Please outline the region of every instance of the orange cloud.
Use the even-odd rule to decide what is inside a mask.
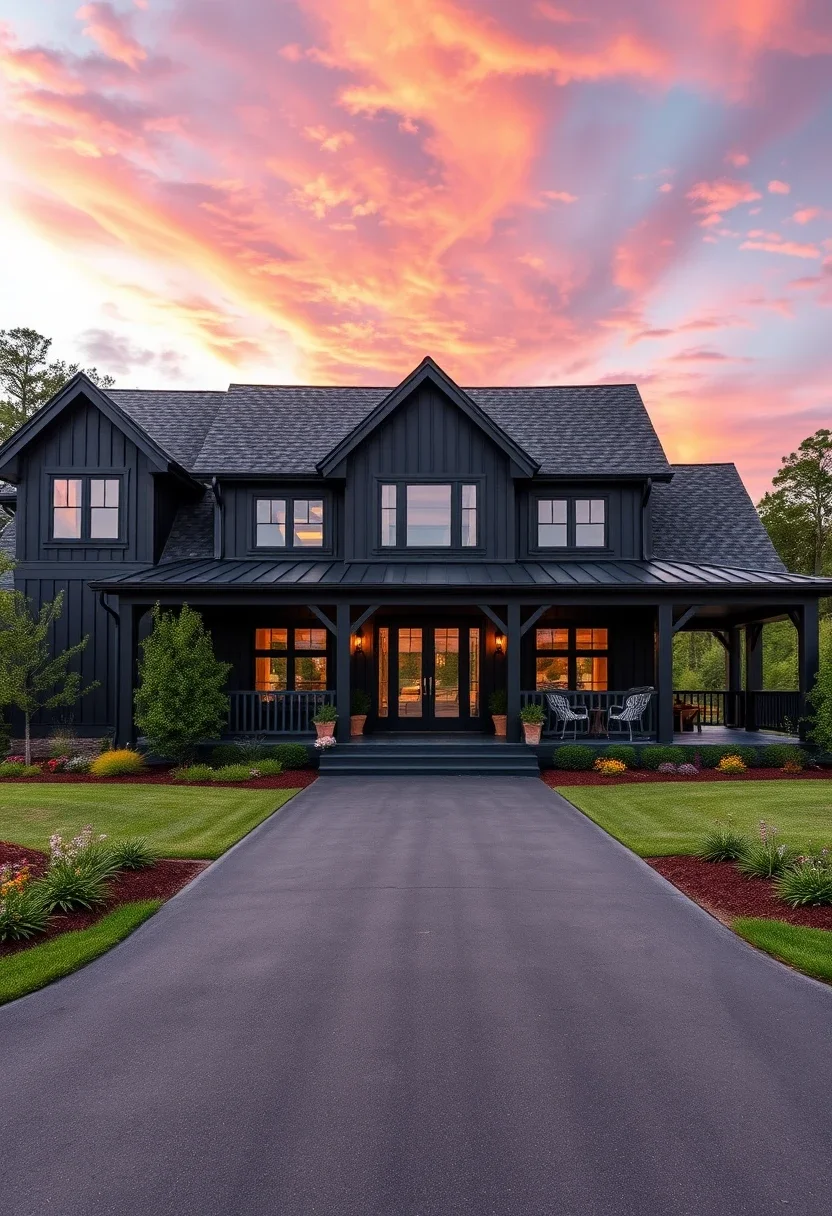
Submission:
[[[702,226],[707,226],[719,223],[721,215],[743,203],[755,201],[761,197],[760,193],[753,188],[750,183],[724,178],[720,178],[713,181],[702,181],[695,184],[687,194],[688,199],[698,204],[694,209],[695,213],[703,215]]]

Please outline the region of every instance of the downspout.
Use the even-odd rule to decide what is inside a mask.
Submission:
[[[120,667],[120,645],[119,641],[120,627],[120,614],[106,602],[106,593],[102,590],[99,594],[99,602],[104,611],[112,618],[115,624],[115,645],[113,691],[113,719],[114,737],[117,743],[120,736],[119,732],[120,724],[118,720],[119,713]]]
[[[223,523],[224,505],[218,477],[214,476],[211,481],[211,488],[215,502],[214,517],[214,559],[223,559]]]
[[[648,477],[643,491],[641,505],[641,552],[642,560],[650,560],[652,546],[648,544],[648,522],[649,518],[648,511],[653,483],[653,479]]]

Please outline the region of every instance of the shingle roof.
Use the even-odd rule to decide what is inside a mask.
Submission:
[[[781,588],[815,586],[819,580],[790,573],[695,563],[591,559],[584,561],[495,563],[381,562],[364,563],[309,558],[297,560],[191,560],[172,562],[101,581],[93,580],[93,586],[122,587],[128,585],[147,589],[155,587],[236,589],[255,588],[268,592],[272,589],[313,585],[335,585],[373,589],[407,587],[525,587],[561,589],[648,588],[679,586],[704,588],[755,587]]]
[[[107,395],[137,423],[169,455],[186,469],[191,469],[213,420],[226,398],[224,391],[183,391],[106,389]]]
[[[16,518],[13,517],[0,532],[0,551],[13,561],[16,555]],[[14,590],[14,575],[12,570],[7,570],[0,575],[0,590]]]
[[[785,567],[775,550],[734,464],[685,464],[673,466],[673,480],[666,484],[657,483],[652,490],[653,558],[677,561],[695,561],[757,570],[784,571]]]
[[[200,392],[110,389],[107,394],[172,457],[189,470],[204,474],[235,472],[290,474],[315,473],[316,465],[391,392],[390,387],[268,386],[231,384],[227,392]],[[635,384],[594,386],[476,387],[464,390],[479,407],[539,464],[543,475],[572,475],[600,473],[661,474],[669,465]]]
[[[185,559],[200,558],[213,555],[214,501],[212,493],[208,490],[200,501],[179,506],[169,535],[160,559],[161,564]]]

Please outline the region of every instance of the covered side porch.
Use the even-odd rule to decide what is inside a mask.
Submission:
[[[315,712],[326,702],[337,708],[337,741],[350,743],[350,715],[362,704],[367,712],[366,732],[378,741],[404,735],[425,739],[451,733],[462,740],[493,734],[492,711],[504,699],[509,744],[522,739],[520,711],[530,701],[545,705],[544,739],[581,738],[602,744],[630,739],[690,742],[754,742],[799,735],[805,695],[819,667],[817,596],[810,581],[787,575],[716,572],[706,581],[693,566],[690,583],[666,584],[666,571],[645,578],[646,563],[637,563],[642,584],[578,583],[576,574],[555,583],[550,571],[543,586],[460,586],[444,568],[442,586],[430,586],[424,574],[400,569],[397,581],[373,581],[371,567],[362,567],[370,586],[308,578],[293,582],[239,580],[239,563],[224,563],[224,577],[177,579],[177,571],[155,568],[145,584],[123,580],[100,587],[118,621],[118,675],[112,708],[119,742],[134,740],[132,710],[139,642],[147,630],[152,604],[175,608],[185,602],[202,613],[219,657],[230,663],[228,736],[256,734],[285,739],[313,739]],[[680,630],[712,631],[725,648],[727,677],[725,689],[673,690],[673,638]],[[762,627],[766,621],[790,620],[798,635],[800,688],[781,692],[762,689]],[[634,688],[651,690],[638,721],[621,721],[613,707],[623,705]],[[566,725],[552,713],[546,693],[562,695],[580,720]]]

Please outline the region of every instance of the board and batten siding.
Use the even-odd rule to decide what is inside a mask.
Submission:
[[[507,455],[433,384],[423,384],[364,440],[347,458],[344,512],[345,560],[397,559],[394,550],[379,550],[377,495],[379,483],[383,478],[478,479],[481,484],[478,524],[486,560],[514,560],[515,496]],[[436,551],[436,556],[458,561],[463,550]],[[477,560],[478,554],[470,553],[464,560]]]
[[[535,523],[537,516],[537,500],[541,498],[603,498],[607,504],[608,557],[639,560],[642,556],[642,486],[596,480],[590,482],[538,481],[520,491],[518,505],[518,556],[522,559],[573,560],[581,554],[580,549],[535,551]]]

